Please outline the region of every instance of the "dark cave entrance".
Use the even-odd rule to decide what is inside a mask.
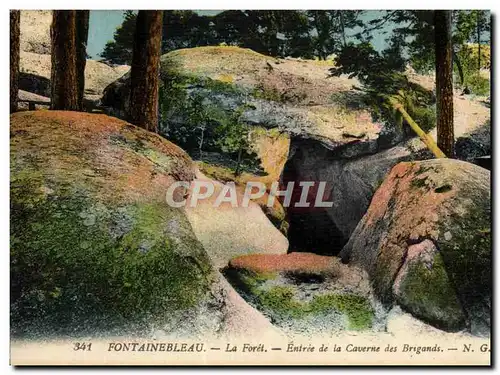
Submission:
[[[315,207],[295,207],[295,203],[299,201],[302,189],[298,186],[299,182],[308,179],[303,179],[296,167],[294,161],[303,157],[301,149],[297,149],[292,158],[287,161],[283,171],[280,191],[285,189],[289,181],[294,181],[295,183],[290,206],[285,208],[289,225],[288,233],[289,247],[289,252],[309,252],[321,255],[337,255],[342,249],[348,240],[337,226],[328,211],[328,208]],[[312,206],[316,196],[317,190],[311,187],[309,201]]]
[[[348,241],[348,238],[345,238],[340,230],[336,226],[326,211],[317,211],[300,213],[288,211],[287,215],[289,222],[288,239],[290,244],[289,249],[290,252],[295,251],[309,252],[321,255],[337,255]]]

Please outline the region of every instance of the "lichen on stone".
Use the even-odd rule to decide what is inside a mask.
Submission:
[[[182,150],[157,137],[122,121],[104,116],[70,112],[51,111],[47,113],[17,113],[11,116],[11,127],[18,132],[11,142],[11,223],[10,227],[11,281],[11,326],[14,335],[64,335],[70,333],[85,334],[130,329],[134,326],[162,325],[172,321],[178,315],[195,308],[206,301],[215,276],[210,260],[195,235],[183,211],[169,206],[163,200],[166,189],[178,178],[192,179],[194,169],[190,160]],[[92,169],[100,170],[99,174],[91,174]]]

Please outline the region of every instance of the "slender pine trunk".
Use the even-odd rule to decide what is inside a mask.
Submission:
[[[453,112],[453,78],[452,55],[451,20],[451,11],[438,11],[437,9],[434,13],[435,37],[436,71],[437,120],[437,139],[438,147],[450,158],[454,158],[454,141]]]
[[[481,65],[481,12],[479,9],[476,14],[477,14],[476,20],[477,34],[478,54],[478,74],[480,73]]]
[[[237,165],[235,173],[236,176],[239,176],[240,172],[241,160],[242,159],[243,143],[240,143],[240,148],[239,146],[237,161]]]
[[[18,94],[19,80],[19,71],[20,49],[20,10],[11,10],[10,13],[10,113],[17,111]]]
[[[140,10],[137,16],[136,27],[134,39],[133,54],[131,70],[131,82],[130,101],[128,118],[130,122],[147,130],[154,132],[158,132],[158,110],[159,88],[159,65],[161,50],[162,24],[163,11]]]
[[[464,78],[463,69],[458,55],[454,50],[453,52],[453,62],[456,64],[459,76],[460,81],[460,85],[463,86],[464,84]]]
[[[76,66],[78,85],[78,105],[80,110],[84,111],[84,99],[85,71],[87,52],[86,50],[87,44],[89,25],[89,10],[80,10],[76,12]]]
[[[202,126],[201,129],[201,134],[199,144],[199,157],[201,161],[203,157],[202,152],[203,147],[204,139],[205,126]]]
[[[346,42],[345,31],[345,26],[343,12],[344,11],[340,10],[340,17],[341,33],[343,41],[343,45],[344,47],[348,44]]]

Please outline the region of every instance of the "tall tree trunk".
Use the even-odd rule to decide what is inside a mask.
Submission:
[[[83,99],[84,95],[85,75],[85,70],[87,53],[86,49],[87,45],[88,34],[89,24],[89,10],[78,10],[76,13],[76,65],[77,76],[78,86],[78,105],[80,110],[84,111]]]
[[[344,18],[343,11],[341,10],[339,10],[340,18],[341,33],[343,41],[343,45],[344,47],[348,44],[346,43],[345,30]]]
[[[162,31],[162,23],[163,11],[158,11],[140,10],[137,15],[136,28],[134,39],[133,54],[131,70],[131,85],[129,111],[128,118],[130,122],[147,130],[157,132],[158,128],[159,71],[159,65]]]
[[[447,10],[443,11],[437,9],[434,13],[435,37],[436,73],[437,118],[437,139],[438,147],[450,158],[454,158],[454,139],[453,116],[453,80],[452,57],[451,18],[452,12]]]
[[[10,113],[17,111],[18,92],[19,80],[19,71],[20,49],[20,10],[11,10],[10,13]]]
[[[77,68],[76,43],[76,11],[72,10],[54,10],[51,28],[51,60],[52,64],[51,71],[51,109],[60,110],[71,110],[78,111],[80,108],[79,104]]]
[[[481,65],[481,21],[482,15],[480,10],[477,10],[476,17],[477,36],[478,52],[478,74],[480,73]]]
[[[235,172],[235,176],[239,176],[240,175],[240,171],[242,155],[243,147],[243,143],[241,142],[238,150],[237,165]]]
[[[463,68],[461,64],[461,62],[458,55],[454,50],[453,53],[453,62],[456,64],[460,80],[460,85],[463,86],[464,84],[464,79]]]

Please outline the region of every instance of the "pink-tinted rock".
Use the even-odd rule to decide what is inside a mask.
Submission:
[[[453,330],[469,327],[474,333],[487,334],[489,330],[491,287],[491,233],[490,171],[472,164],[451,159],[439,159],[399,164],[395,166],[375,194],[368,210],[341,253],[343,259],[363,267],[368,271],[376,293],[383,302],[391,304],[395,300],[394,291],[398,292],[402,280],[398,279],[398,273],[405,268],[405,261],[411,266],[412,255],[416,250],[423,257],[421,247],[411,247],[428,239],[438,250],[431,263],[441,265],[432,268],[432,272],[425,272],[420,266],[426,267],[424,257],[419,261],[420,267],[412,275],[420,280],[421,290],[413,292],[422,301],[407,308],[434,325]],[[448,296],[457,294],[468,320],[460,322],[459,318],[452,325],[444,312],[456,301]],[[441,298],[449,303],[445,306],[434,302]],[[422,309],[415,306],[424,304],[435,303]],[[422,311],[435,311],[429,314]]]

